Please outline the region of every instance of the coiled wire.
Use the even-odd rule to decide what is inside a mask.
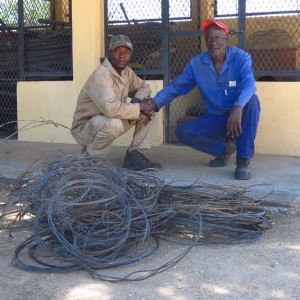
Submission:
[[[221,186],[206,184],[196,184],[181,186],[166,184],[153,173],[128,171],[117,166],[102,156],[89,157],[78,155],[76,156],[67,156],[44,165],[33,166],[18,179],[19,184],[12,191],[12,195],[18,195],[18,209],[14,208],[13,213],[19,216],[12,223],[2,221],[2,227],[11,233],[16,228],[20,229],[22,217],[31,216],[32,236],[18,246],[15,251],[13,265],[29,271],[40,272],[63,272],[84,269],[94,278],[113,282],[142,280],[171,268],[196,245],[207,244],[232,244],[255,241],[263,231],[271,227],[271,222],[264,212],[258,208],[260,202],[248,196],[245,188],[234,186]],[[132,264],[151,256],[159,250],[161,238],[186,245],[182,253],[161,266],[145,270],[133,271],[121,276],[113,276],[103,271]],[[3,221],[7,217],[7,213],[0,216]]]

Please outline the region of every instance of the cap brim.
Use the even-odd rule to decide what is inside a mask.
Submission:
[[[207,20],[203,22],[202,27],[203,32],[205,33],[208,27],[212,25],[216,25],[217,26],[221,29],[224,30],[227,35],[228,35],[228,29],[226,25],[221,24],[221,22],[217,22],[212,20]]]
[[[202,25],[203,32],[207,32],[206,31],[209,26],[215,24],[213,25],[217,25],[214,21],[210,20],[206,20]]]
[[[121,43],[116,43],[112,46],[114,47],[111,47],[111,50],[113,50],[118,47],[120,46],[124,46],[128,48],[132,51],[133,51],[133,47],[132,45],[128,43],[120,42]]]

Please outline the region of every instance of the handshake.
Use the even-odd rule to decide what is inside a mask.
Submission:
[[[140,107],[140,112],[149,118],[151,118],[153,114],[157,111],[157,107],[155,101],[151,98],[146,98],[142,100],[141,100],[137,98],[133,98],[131,101],[131,103],[139,103]]]

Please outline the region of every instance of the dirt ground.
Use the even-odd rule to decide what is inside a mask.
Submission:
[[[224,246],[196,246],[171,269],[144,280],[135,282],[127,282],[111,283],[94,279],[86,271],[80,271],[65,273],[32,273],[14,267],[11,263],[16,247],[29,236],[30,232],[20,231],[14,233],[14,238],[9,241],[7,232],[0,231],[0,300],[35,300],[39,299],[48,300],[82,300],[145,299],[182,300],[205,299],[300,299],[300,217],[295,215],[274,214],[269,216],[272,220],[273,228],[267,231],[255,242],[247,244]],[[138,262],[133,266],[120,268],[109,271],[110,276],[120,276],[133,270],[144,270],[159,267],[184,251],[185,246],[171,243],[163,242],[157,254],[148,259]]]

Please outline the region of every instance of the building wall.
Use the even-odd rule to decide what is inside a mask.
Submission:
[[[73,81],[19,82],[17,86],[18,116],[18,124],[20,131],[18,138],[22,141],[30,141],[66,143],[75,143],[68,129],[71,125],[77,98],[81,88],[90,74],[99,63],[100,57],[104,57],[104,26],[103,21],[104,9],[102,0],[91,0],[87,1],[73,0],[72,8],[73,20]],[[300,156],[300,103],[299,99],[300,91],[300,82],[257,82],[258,92],[261,101],[262,113],[256,143],[256,153]],[[163,110],[155,118],[155,122],[152,145],[157,146],[163,144]],[[130,144],[132,131],[116,140],[115,145],[124,146]],[[162,81],[149,81],[152,91],[152,96],[162,88]],[[54,127],[53,122],[62,124]]]
[[[261,115],[256,142],[256,153],[271,154],[295,156],[300,156],[300,91],[300,82],[257,82],[257,93],[261,102]]]
[[[69,131],[72,121],[78,95],[87,78],[97,66],[99,64],[100,58],[104,56],[104,27],[103,20],[104,10],[103,1],[95,0],[84,1],[80,0],[73,0],[72,8],[73,52],[73,81],[47,81],[19,82],[17,85],[18,127],[19,131],[18,139],[22,141],[30,141],[66,143],[75,143],[75,142]],[[152,145],[156,146],[162,144],[163,140],[163,112],[161,111],[155,118],[154,133],[152,139]],[[117,140],[114,145],[125,145],[130,143],[133,129]],[[161,81],[148,82],[152,91],[152,96],[163,87]],[[60,124],[54,127],[53,123]],[[26,130],[22,129],[26,125]]]

